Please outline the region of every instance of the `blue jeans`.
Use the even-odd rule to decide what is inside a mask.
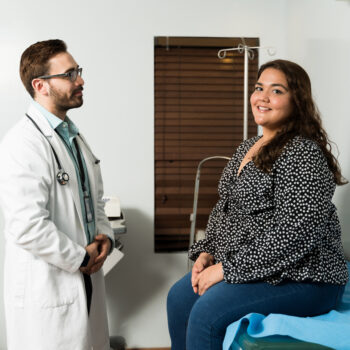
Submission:
[[[291,281],[284,282],[276,286],[261,282],[242,284],[230,284],[223,281],[212,286],[201,297],[194,293],[191,284],[191,273],[189,273],[172,286],[169,292],[167,301],[168,323],[172,346],[172,350],[217,350],[221,349],[227,326],[245,315],[253,312],[267,315],[271,313],[279,313],[296,316],[313,316],[325,313],[334,308],[344,291],[344,286],[319,283],[299,283]]]

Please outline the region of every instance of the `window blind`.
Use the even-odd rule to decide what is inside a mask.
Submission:
[[[155,37],[154,58],[155,65],[154,82],[155,132],[154,136],[155,152],[155,252],[187,251],[191,224],[190,219],[193,203],[195,179],[198,163],[204,158],[217,155],[231,156],[243,139],[243,91],[244,55],[237,52],[227,52],[227,58],[220,60],[217,55],[218,50],[227,47],[235,47],[241,42],[241,38],[201,38]],[[204,164],[201,171],[196,229],[205,229],[209,214],[218,199],[217,191],[218,181],[227,161],[221,160],[212,160]],[[249,90],[252,91],[255,83],[258,66],[258,52],[253,60],[249,60]],[[257,128],[250,112],[248,128],[249,138],[257,134]],[[246,38],[246,44],[250,46],[259,46],[259,38]]]

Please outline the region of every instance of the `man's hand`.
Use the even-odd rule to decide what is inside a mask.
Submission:
[[[88,253],[90,257],[87,267],[81,267],[80,270],[82,272],[90,275],[100,270],[104,263],[111,248],[111,244],[110,240],[106,234],[100,234],[95,237],[95,241],[89,245],[85,247],[85,248]]]
[[[107,257],[109,252],[110,252],[111,244],[110,240],[107,235],[103,234],[100,234],[95,237],[95,239],[94,243],[98,243],[98,251],[99,253],[97,257],[95,258],[94,263],[91,268],[91,273],[94,273],[100,270],[104,263]]]
[[[222,263],[218,263],[207,268],[202,271],[193,282],[196,286],[198,290],[198,295],[202,295],[213,285],[223,280],[224,277],[223,272]]]
[[[209,266],[213,265],[213,260],[214,260],[213,256],[207,253],[203,252],[199,256],[193,266],[192,271],[192,278],[191,276],[192,287],[195,293],[199,292],[198,291],[198,277],[201,272],[206,268]]]
[[[91,269],[95,262],[95,259],[98,257],[99,253],[99,245],[96,241],[85,247],[85,249],[89,255],[90,257],[89,261],[87,266],[83,267],[80,267],[80,271],[86,274],[92,274]]]

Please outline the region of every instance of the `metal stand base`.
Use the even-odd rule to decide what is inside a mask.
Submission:
[[[110,338],[110,346],[112,350],[125,350],[126,348],[126,343],[125,339],[121,336],[113,336],[111,337]]]

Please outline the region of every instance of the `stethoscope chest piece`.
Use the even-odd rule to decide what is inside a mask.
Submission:
[[[58,182],[62,185],[66,185],[67,184],[69,180],[69,176],[66,172],[60,171],[57,174],[57,178]]]
[[[38,131],[42,134],[49,144],[51,148],[55,158],[57,164],[58,170],[58,172],[56,178],[60,185],[65,185],[67,184],[69,180],[69,176],[62,168],[60,162],[56,153],[53,147],[47,137],[42,131],[35,121],[27,114],[26,115],[28,118],[34,125]]]

